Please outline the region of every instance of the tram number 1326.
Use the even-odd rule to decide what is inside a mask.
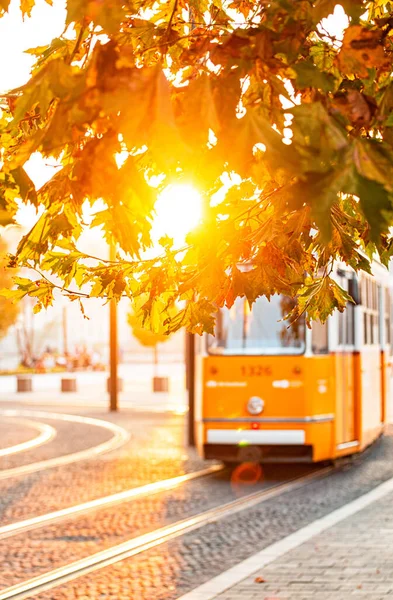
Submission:
[[[269,366],[265,366],[259,364],[255,365],[241,365],[241,372],[242,376],[246,377],[263,376],[272,376],[272,368]]]

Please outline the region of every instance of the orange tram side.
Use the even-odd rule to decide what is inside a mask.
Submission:
[[[269,300],[259,297],[250,312],[246,300],[238,298],[232,308],[221,310],[218,315],[215,336],[207,335],[197,340],[195,367],[195,436],[200,455],[207,459],[219,459],[225,462],[315,462],[329,460],[360,452],[382,434],[386,423],[391,365],[391,277],[383,265],[373,262],[373,276],[363,273],[358,276],[349,269],[336,267],[334,275],[336,280],[354,299],[341,314],[337,310],[324,325],[314,322],[310,330],[300,318],[289,327],[282,317],[290,309],[291,299],[276,295]]]

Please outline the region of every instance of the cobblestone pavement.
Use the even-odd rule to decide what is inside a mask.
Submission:
[[[110,414],[106,411],[82,413],[79,409],[77,414],[85,414],[92,417],[110,420],[128,430],[131,434],[130,441],[117,450],[101,455],[96,458],[42,471],[23,477],[0,481],[0,526],[91,500],[145,484],[201,469],[207,466],[197,455],[195,450],[185,448],[185,417],[179,415],[129,412]],[[101,442],[104,438],[97,440],[96,435],[107,436],[111,434],[96,427],[79,429],[79,434],[83,434],[78,444],[83,443],[85,448]],[[56,446],[59,455],[65,452],[70,446],[70,439],[57,436],[53,442]],[[75,424],[64,423],[65,429],[71,434]]]
[[[393,597],[393,553],[392,548],[393,514],[392,509],[393,493],[385,497],[313,538],[309,541],[289,552],[228,590],[216,596],[216,600],[272,600],[307,600],[311,599],[318,600],[385,600]]]
[[[131,435],[129,442],[118,449],[95,458],[31,474],[22,478],[0,481],[0,524],[2,525],[97,498],[151,482],[204,468],[206,464],[197,457],[196,452],[185,448],[185,417],[171,414],[126,413],[110,414],[104,410],[93,412],[83,413],[79,410],[74,412],[92,417],[110,420],[128,430]],[[111,434],[97,427],[88,427],[79,430],[79,446],[88,447],[107,439]],[[72,445],[70,436],[61,437],[59,433],[52,443],[56,445],[58,455],[65,453]],[[65,429],[71,437],[74,424],[63,423]],[[97,435],[103,436],[97,441]]]
[[[7,571],[0,575],[0,587],[17,583],[26,578],[38,575],[46,571],[60,566],[148,532],[226,503],[239,497],[263,489],[267,489],[281,480],[279,474],[257,485],[240,488],[232,486],[227,471],[189,482],[174,490],[157,494],[108,509],[95,512],[90,515],[49,526],[0,541],[0,564],[7,564]],[[37,553],[39,548],[45,548],[45,552]],[[287,479],[287,473],[282,472],[282,478]]]
[[[389,434],[359,459],[325,479],[313,482],[304,488],[280,496],[228,518],[214,522],[194,532],[141,554],[36,596],[37,600],[83,599],[96,600],[172,600],[267,546],[368,491],[393,475],[393,437]],[[109,419],[131,431],[131,439],[124,447],[95,459],[33,474],[26,477],[0,482],[0,525],[43,513],[150,482],[206,467],[193,451],[185,449],[185,416],[169,414],[150,414],[126,412],[112,415],[98,411],[87,416]],[[235,495],[225,472],[190,483],[169,492],[95,513],[93,518],[87,516],[4,540],[0,543],[1,585],[5,586],[53,568],[59,564],[111,545],[229,500]],[[280,479],[278,467],[266,468],[266,480]],[[90,428],[81,433],[86,445],[90,445]]]
[[[313,482],[303,488],[266,501],[258,506],[228,518],[211,523],[201,529],[129,559],[123,561],[47,592],[37,595],[38,600],[92,599],[109,600],[173,600],[274,542],[356,498],[393,476],[393,437],[389,435],[380,441],[370,450],[353,464],[339,470],[327,478]],[[266,597],[258,595],[258,599],[262,600]]]
[[[4,449],[22,443],[29,441],[37,436],[38,434],[36,429],[24,423],[18,423],[18,421],[14,419],[2,420],[4,421],[0,421],[0,449]]]
[[[91,447],[102,443],[110,439],[113,435],[113,433],[101,427],[84,424],[63,422],[59,420],[43,418],[40,416],[36,418],[29,417],[29,421],[44,422],[54,427],[57,433],[56,437],[50,442],[23,452],[0,457],[0,470],[10,469],[32,463],[49,459],[87,449]]]

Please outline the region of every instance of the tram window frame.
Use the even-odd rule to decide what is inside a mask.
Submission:
[[[348,284],[348,292],[353,298],[354,302],[348,302],[343,312],[338,312],[337,321],[337,344],[338,348],[352,349],[355,345],[355,305],[359,304],[361,292],[358,281],[355,275],[343,272],[339,274],[347,280]]]
[[[379,286],[375,279],[363,274],[361,288],[361,297],[363,313],[364,332],[363,333],[363,344],[367,346],[380,345],[380,330],[379,319],[380,315],[379,296]]]
[[[344,311],[338,313],[338,347],[353,347],[355,344],[355,317],[354,308],[355,308],[353,304],[348,303]]]
[[[325,355],[329,353],[329,334],[328,321],[325,321],[325,324],[318,321],[313,321],[311,329],[311,341],[312,353],[315,355]],[[322,343],[317,346],[319,343],[322,338]]]

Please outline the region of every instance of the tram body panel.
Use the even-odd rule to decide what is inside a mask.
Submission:
[[[204,358],[203,410],[197,427],[199,447],[203,449],[207,458],[211,449],[219,456],[220,448],[226,452],[220,457],[235,460],[242,452],[241,448],[247,445],[260,445],[266,460],[275,455],[272,446],[295,446],[310,446],[309,460],[322,460],[331,456],[334,439],[333,424],[334,420],[333,359],[329,356],[313,358],[302,356],[291,357],[265,356],[237,356],[228,361],[225,357],[209,356]],[[249,400],[254,397],[260,398],[263,402],[263,412],[257,416],[251,415],[247,408]],[[280,456],[286,456],[284,448]],[[232,455],[228,447],[232,445]]]
[[[391,387],[391,369],[392,365],[390,357],[390,354],[388,350],[382,350],[380,354],[381,360],[381,386],[382,398],[381,419],[382,423],[385,423],[387,419],[389,408],[389,400],[392,392]]]
[[[329,326],[314,323],[310,332],[298,318],[291,326],[281,318],[291,310],[291,299],[273,295],[270,300],[259,298],[250,311],[244,299],[237,299],[232,308],[219,311],[215,337],[208,335],[202,338],[197,362],[196,429],[198,449],[202,457],[238,461],[253,459],[265,461],[284,460],[317,462],[359,452],[375,440],[382,433],[388,412],[391,363],[391,314],[390,275],[377,264],[375,277],[363,273],[359,279],[350,269],[340,266],[336,273],[337,282],[356,299],[343,313],[336,312],[329,320]],[[254,402],[259,403],[259,409],[253,413]]]
[[[335,417],[336,447],[356,440],[357,430],[356,425],[356,411],[355,409],[358,398],[355,391],[356,383],[356,371],[359,367],[352,352],[339,352],[334,355],[334,361],[335,369],[334,373],[335,383]]]
[[[382,395],[381,372],[381,361],[380,350],[378,346],[370,347],[363,347],[361,355],[361,403],[362,427],[360,439],[362,449],[371,443],[380,433],[382,429],[382,403],[383,399]]]

